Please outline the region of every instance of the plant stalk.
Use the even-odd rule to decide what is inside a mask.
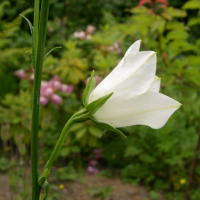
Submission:
[[[40,94],[41,76],[43,61],[44,54],[44,50],[46,38],[46,30],[48,18],[49,6],[49,0],[42,0],[40,13],[39,8],[40,4],[39,0],[35,0],[35,10],[36,8],[34,15],[34,26],[35,26],[34,30],[35,32],[33,36],[34,37],[33,42],[34,54],[37,53],[37,55],[34,55],[35,66],[34,79],[33,95],[32,112],[32,122],[31,149],[31,158],[32,178],[32,200],[39,200],[40,191],[38,183],[38,136],[39,116],[39,112]],[[39,31],[37,36],[37,34],[38,28],[37,30],[38,24],[39,21]],[[36,32],[35,30],[36,27]]]
[[[34,61],[33,65],[35,68],[35,64],[37,57],[36,59],[37,53],[38,40],[39,26],[39,19],[40,15],[39,17],[40,11],[40,0],[35,0],[34,13],[34,24],[33,39],[33,52],[32,52],[34,56],[33,63]]]
[[[73,123],[83,121],[89,120],[89,117],[88,112],[84,107],[83,109],[73,115],[68,121],[65,125],[56,144],[56,146],[55,146],[50,158],[47,163],[45,167],[46,168],[49,170],[50,170],[50,168],[55,160],[64,141],[68,133],[69,129]]]

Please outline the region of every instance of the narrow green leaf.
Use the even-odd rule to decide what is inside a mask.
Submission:
[[[22,14],[18,14],[21,16],[26,20],[30,28],[30,31],[32,35],[33,33],[34,28],[32,24],[29,20],[30,19],[28,19],[24,16]]]
[[[111,131],[119,134],[125,137],[126,137],[121,131],[115,128],[108,124],[101,122],[97,121],[94,117],[91,117],[91,120],[98,126]]]
[[[87,85],[86,86],[86,87],[83,94],[83,102],[84,106],[87,106],[88,105],[88,101],[89,97],[95,86],[96,82],[94,78],[93,79],[94,75],[94,71],[92,71],[92,73]]]
[[[108,94],[90,103],[86,108],[89,112],[89,113],[91,116],[95,114],[99,108],[101,108],[105,103],[112,95],[114,93],[109,93],[111,94]]]
[[[56,49],[61,48],[63,47],[56,47],[52,49],[48,52],[46,54],[43,59],[47,59],[46,58],[50,53]]]

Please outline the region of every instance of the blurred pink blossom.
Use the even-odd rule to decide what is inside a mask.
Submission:
[[[57,81],[53,81],[53,88],[56,92],[57,91],[61,89],[61,84],[62,86],[61,82],[56,80]]]
[[[84,31],[76,31],[75,33],[74,31],[74,36],[80,39],[85,39],[86,35]]]
[[[121,53],[121,48],[120,50],[119,43],[117,42],[115,43],[114,44],[114,45],[109,47],[109,50],[112,51],[118,51],[116,52]]]
[[[73,89],[73,85],[69,85],[63,84],[61,86],[61,91],[65,93],[65,92],[68,93],[72,93]]]
[[[22,69],[20,69],[16,71],[15,70],[14,75],[21,79],[25,79],[27,77],[26,72]]]
[[[40,105],[46,106],[45,105],[49,102],[48,101],[44,96],[40,96]]]
[[[41,88],[47,87],[48,86],[48,82],[46,81],[41,81]]]
[[[51,97],[52,104],[53,103],[55,104],[58,105],[62,102],[62,98],[58,95],[57,94],[53,94]]]
[[[91,173],[96,174],[98,173],[98,170],[95,168],[91,166],[88,166],[87,171]]]
[[[92,34],[96,29],[97,28],[91,25],[88,25],[86,29],[86,33],[88,34]]]
[[[44,88],[44,96],[49,97],[51,97],[54,93],[53,89],[51,87],[48,87]]]

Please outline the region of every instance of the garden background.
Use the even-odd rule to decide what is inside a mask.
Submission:
[[[199,96],[200,74],[200,0],[194,0],[187,1],[181,0],[139,0],[103,0],[99,1],[83,0],[51,0],[47,33],[46,52],[55,47],[62,47],[55,50],[45,58],[42,76],[39,141],[39,163],[41,170],[49,157],[63,127],[71,115],[82,107],[82,94],[92,70],[95,70],[95,78],[98,84],[115,67],[131,44],[138,39],[142,40],[141,50],[152,50],[157,52],[157,76],[161,78],[161,93],[166,95],[184,104],[173,115],[162,129],[154,130],[145,126],[134,126],[121,129],[128,138],[123,138],[111,132],[99,128],[89,121],[73,125],[67,137],[51,172],[51,188],[48,200],[64,199],[72,200],[73,183],[78,180],[83,186],[88,181],[85,176],[95,177],[100,180],[103,176],[113,180],[118,178],[129,187],[143,186],[147,192],[141,199],[159,199],[180,200],[184,199],[184,194],[188,187],[195,150],[200,132],[200,100]],[[31,102],[33,83],[33,69],[31,65],[31,57],[28,52],[31,51],[31,38],[28,23],[18,14],[22,14],[32,21],[34,1],[2,0],[0,4],[0,122],[1,129],[0,144],[0,185],[4,185],[4,177],[9,188],[8,194],[0,199],[26,200],[30,198],[30,144]],[[94,185],[87,188],[87,193],[91,199],[118,199],[112,197],[116,190],[114,183],[102,186]],[[200,171],[199,154],[197,160],[190,189],[190,200],[200,200]],[[83,198],[73,198],[78,200]]]

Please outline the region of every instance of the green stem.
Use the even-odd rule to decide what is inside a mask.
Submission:
[[[45,169],[51,170],[50,169],[50,168],[55,160],[64,141],[69,130],[69,129],[73,123],[83,121],[89,120],[89,117],[88,112],[84,107],[83,109],[73,115],[68,121],[65,125],[56,144],[56,146],[55,146],[50,158],[45,167]]]
[[[33,65],[35,68],[35,64],[37,57],[36,59],[37,53],[38,40],[39,24],[39,19],[40,15],[39,17],[40,11],[39,13],[40,9],[40,0],[35,0],[34,13],[34,24],[33,39],[33,54],[34,56],[33,63],[34,61]]]
[[[35,31],[34,37],[37,37],[39,38],[32,41],[35,43],[33,45],[33,47],[38,49],[34,49],[34,53],[37,52],[36,59],[34,59],[35,61],[34,84],[33,93],[32,116],[32,126],[31,147],[31,157],[32,179],[32,200],[39,200],[39,195],[40,191],[38,183],[38,136],[39,114],[39,110],[40,92],[41,76],[43,60],[44,55],[44,51],[46,36],[46,30],[48,17],[49,7],[49,0],[42,0],[40,16],[39,29],[39,32],[38,37],[36,33]],[[37,26],[37,22],[39,13],[37,9],[36,11],[36,21],[34,21],[36,24],[36,28]],[[37,0],[37,8],[38,10],[39,9],[38,2]]]
[[[69,129],[74,122],[73,118],[70,118],[66,124],[65,125],[58,140],[49,160],[46,166],[46,168],[50,169],[50,167],[51,167],[59,152],[60,148],[61,148],[65,138],[66,138],[67,132],[68,134]]]

